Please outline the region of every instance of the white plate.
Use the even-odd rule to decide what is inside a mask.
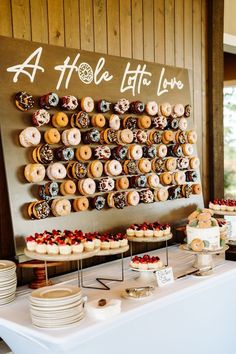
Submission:
[[[56,326],[55,324],[51,325],[47,325],[43,326],[44,325],[38,325],[34,323],[33,324],[35,327],[48,330],[60,330],[64,328],[66,329],[69,328],[77,327],[80,322],[84,319],[84,315],[82,318],[81,316],[81,319],[76,320],[76,321],[66,325],[60,325]]]
[[[4,271],[6,269],[16,268],[16,264],[14,262],[7,260],[0,260],[0,272]]]
[[[31,293],[31,298],[35,298],[39,300],[55,301],[56,300],[61,301],[65,299],[66,300],[69,298],[75,297],[80,294],[81,294],[81,289],[75,286],[64,285],[62,286],[58,286],[44,287],[36,290]]]
[[[46,301],[48,300],[38,302],[31,298],[30,301],[31,305],[44,309],[42,308],[50,308],[55,309],[55,307],[63,308],[64,307],[70,305],[72,305],[81,301],[82,297],[80,296],[76,297],[74,297],[68,300],[58,301]]]
[[[36,325],[41,327],[46,328],[55,327],[53,328],[69,325],[73,323],[78,322],[83,318],[84,318],[84,314],[78,316],[67,320],[61,321],[44,321],[46,320],[40,321],[33,318],[32,319],[32,323]]]

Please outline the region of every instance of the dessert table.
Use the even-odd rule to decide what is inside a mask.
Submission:
[[[124,283],[110,282],[111,291],[83,289],[83,293],[88,297],[88,301],[103,298],[107,299],[118,298],[122,300],[121,313],[107,320],[100,321],[87,316],[73,328],[52,330],[38,329],[31,324],[29,309],[29,298],[30,290],[25,287],[19,288],[16,300],[9,305],[0,308],[0,336],[10,347],[15,354],[77,353],[82,354],[116,354],[132,352],[136,353],[157,352],[167,354],[211,354],[235,354],[235,331],[234,319],[236,315],[236,308],[234,304],[236,293],[236,263],[223,260],[223,255],[215,256],[215,267],[211,276],[199,277],[189,275],[176,279],[174,283],[156,289],[153,295],[145,299],[121,299],[121,290],[130,286],[140,285],[136,273],[129,269],[130,258],[124,259],[125,279]],[[194,270],[192,266],[194,259],[193,255],[179,250],[177,246],[170,246],[169,251],[169,265],[173,267],[175,278]],[[84,276],[88,284],[93,285],[97,275],[108,276],[112,275],[116,276],[118,260],[90,268],[84,271]],[[68,275],[55,278],[55,282],[64,282],[68,284],[77,284],[77,272]],[[165,250],[161,250],[149,252],[149,254],[157,255],[164,260]]]

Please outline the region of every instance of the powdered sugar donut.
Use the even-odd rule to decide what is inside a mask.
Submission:
[[[185,156],[189,156],[193,154],[193,146],[191,144],[187,143],[188,144],[183,144],[182,147],[183,152]]]
[[[41,126],[50,122],[50,114],[44,109],[40,109],[36,111],[35,111],[32,116],[32,120],[33,124],[37,126]]]
[[[140,200],[140,197],[138,192],[136,191],[131,191],[127,193],[127,201],[129,205],[134,206],[138,205]]]
[[[147,113],[152,116],[156,115],[158,112],[158,104],[154,101],[150,101],[146,104],[145,108]]]
[[[81,134],[79,129],[77,128],[70,128],[72,129],[68,129],[64,131],[63,130],[62,136],[61,136],[63,144],[66,146],[74,145],[78,145],[80,143],[81,139]]]
[[[60,180],[65,178],[66,176],[66,170],[65,166],[61,163],[55,162],[57,163],[50,164],[47,169],[47,175],[50,180]]]
[[[20,133],[19,138],[20,144],[24,147],[28,147],[35,146],[39,144],[41,139],[41,135],[38,129],[34,127],[27,127]]]
[[[90,97],[84,97],[81,99],[80,106],[81,104],[81,109],[86,112],[89,113],[93,111],[94,107],[94,100]]]
[[[178,118],[183,116],[185,111],[183,104],[175,104],[173,107],[172,112],[174,117],[178,117]]]
[[[160,106],[160,111],[162,115],[166,117],[170,116],[172,109],[170,103],[166,102],[167,103],[162,103]]]
[[[45,168],[43,165],[35,163],[36,164],[30,164],[26,165],[24,171],[24,175],[28,182],[33,183],[35,183],[42,182],[45,176]]]
[[[158,175],[153,173],[154,174],[149,175],[147,179],[148,184],[150,188],[157,188],[159,184],[159,179]]]
[[[184,172],[182,171],[177,171],[179,172],[175,172],[172,176],[173,180],[173,183],[180,185],[184,184],[186,180],[186,177]]]
[[[81,194],[85,196],[94,194],[96,190],[96,185],[94,180],[90,178],[85,178],[87,179],[80,180],[78,183],[78,187]]]
[[[180,117],[179,124],[179,129],[182,129],[180,130],[185,131],[186,130],[188,125],[187,120],[186,118],[182,117],[181,119]]]
[[[118,115],[114,114],[112,114],[109,119],[109,127],[112,129],[116,130],[116,131],[120,129],[120,119]]]
[[[104,172],[109,176],[117,176],[121,174],[122,172],[122,166],[120,162],[115,160],[109,160],[111,161],[107,161],[104,167]]]
[[[167,200],[169,195],[168,190],[168,189],[163,187],[163,188],[156,189],[154,192],[154,195],[155,201],[165,201]]]
[[[62,108],[66,109],[67,110],[75,110],[78,106],[78,101],[76,97],[71,95],[67,95],[69,96],[63,96],[61,99],[61,104]]]
[[[127,156],[130,160],[131,159],[138,160],[142,158],[143,152],[142,147],[139,145],[133,145],[129,146]]]
[[[156,148],[157,152],[157,156],[159,157],[163,157],[162,158],[166,156],[167,154],[167,150],[168,152],[167,146],[164,144],[159,144],[159,146],[158,144]]]
[[[71,210],[71,205],[69,200],[61,198],[62,199],[54,199],[51,205],[51,209],[54,216],[67,216],[70,214]]]

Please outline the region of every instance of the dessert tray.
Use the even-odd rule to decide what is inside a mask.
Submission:
[[[85,259],[90,258],[98,254],[100,250],[98,247],[97,249],[96,249],[92,251],[85,251],[81,253],[75,254],[64,255],[58,254],[54,255],[46,254],[42,254],[35,252],[30,251],[26,249],[24,251],[25,255],[30,258],[33,259],[45,261],[72,261]]]
[[[224,211],[220,210],[210,209],[214,214],[219,215],[225,215],[232,216],[236,216],[236,211]]]
[[[101,248],[98,253],[97,252],[96,256],[105,256],[114,255],[122,253],[124,253],[129,250],[129,245],[126,246],[112,249],[105,250],[101,250]]]
[[[149,237],[144,236],[140,237],[132,236],[127,236],[127,239],[132,242],[159,242],[166,241],[171,239],[173,235],[172,233],[169,234],[164,236],[158,237],[153,236]]]
[[[186,244],[183,244],[179,246],[179,249],[185,251],[187,251],[193,254],[210,254],[212,255],[222,253],[226,251],[227,249],[228,251],[229,246],[225,245],[227,246],[222,247],[219,249],[212,251],[208,250],[204,250],[200,252],[194,251]]]

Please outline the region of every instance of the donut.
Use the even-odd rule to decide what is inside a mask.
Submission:
[[[103,133],[104,142],[107,144],[113,144],[117,143],[117,134],[118,132],[112,129],[108,128],[109,129],[105,129],[105,131]]]
[[[30,203],[28,207],[28,214],[31,219],[44,219],[48,217],[50,213],[50,208],[47,202],[43,200],[41,200],[39,201]]]
[[[144,112],[145,108],[145,104],[143,102],[139,101],[134,101],[130,103],[130,109],[129,107],[130,112],[136,114],[140,114]]]
[[[93,149],[93,154],[96,159],[101,160],[108,160],[110,158],[111,154],[111,152],[110,147],[106,146],[99,146]]]
[[[20,109],[22,111],[26,111],[32,109],[34,105],[34,101],[33,96],[25,92],[17,92],[15,96],[15,103],[18,109]]]
[[[182,185],[182,193],[185,198],[189,198],[191,196],[192,192],[192,190],[191,185],[185,184],[186,185]]]
[[[146,111],[149,115],[154,116],[158,113],[158,104],[154,101],[151,101],[147,102],[147,103],[145,107]]]
[[[125,190],[129,188],[129,180],[128,178],[124,176],[125,177],[121,177],[117,179],[116,180],[116,189],[119,190]]]
[[[175,137],[175,141],[181,144],[187,143],[187,135],[186,131],[180,131],[180,130],[176,132]]]
[[[154,196],[151,190],[147,189],[148,190],[143,190],[139,192],[140,200],[140,202],[147,203],[152,203],[154,200]]]
[[[95,127],[103,128],[106,124],[106,120],[103,114],[99,113],[100,114],[93,115],[91,121],[92,125]]]
[[[66,169],[64,165],[61,163],[58,162],[50,164],[47,168],[47,175],[50,180],[60,180],[65,178],[66,176]]]
[[[79,129],[77,128],[69,128],[71,129],[67,129],[62,132],[62,141],[65,146],[68,146],[73,145],[71,146],[79,145],[81,140],[81,134]]]
[[[116,147],[117,148],[112,149],[112,157],[117,160],[120,161],[125,159],[127,155],[128,149],[128,147],[126,146],[122,146],[120,145]]]
[[[89,195],[93,195],[95,193],[96,189],[96,184],[94,180],[90,178],[86,178],[78,181],[78,188],[80,193],[85,196]]]
[[[133,160],[127,160],[124,162],[123,169],[125,174],[130,175],[134,175],[139,173],[137,161]]]
[[[76,190],[76,185],[73,181],[69,180],[68,180],[61,183],[60,188],[60,192],[63,196],[67,195],[71,195],[75,194]]]
[[[173,132],[169,130],[165,131],[164,131],[162,135],[162,141],[164,144],[168,144],[173,141],[174,141],[175,136]]]
[[[107,194],[107,203],[110,208],[114,208],[115,207],[114,202],[114,197],[115,193],[113,192],[111,192]]]
[[[162,158],[166,156],[167,154],[167,149],[166,145],[162,144],[158,144],[160,145],[157,145],[156,149],[157,153],[157,156]]]
[[[128,147],[128,151],[127,156],[129,159],[138,160],[142,158],[143,152],[142,147],[139,145],[131,145]]]
[[[195,239],[191,241],[190,247],[191,249],[196,252],[201,252],[204,248],[204,242],[200,239]]]
[[[126,116],[123,120],[123,128],[124,128],[128,129],[133,130],[137,128],[137,119],[134,117],[127,115],[129,116]]]
[[[168,157],[165,161],[165,167],[167,171],[174,171],[176,169],[177,165],[177,160],[175,158],[171,157],[169,159]]]
[[[106,178],[101,178],[101,179],[97,181],[96,186],[97,184],[97,188],[99,192],[107,192],[112,191],[115,187],[115,183],[114,179],[113,179],[109,177],[104,177]]]
[[[112,114],[109,118],[109,127],[114,130],[116,131],[120,129],[120,119],[118,115],[114,114]]]
[[[156,158],[152,160],[151,164],[153,172],[155,172],[159,173],[164,171],[165,167],[165,160],[164,160],[161,158]]]
[[[36,163],[34,164],[30,164],[26,165],[24,171],[24,175],[27,181],[31,183],[35,183],[42,182],[45,177],[45,167],[41,164]]]
[[[188,182],[196,182],[198,178],[198,175],[196,171],[186,171],[185,174],[187,183]]]
[[[128,144],[132,143],[133,141],[133,134],[132,130],[128,129],[124,129],[120,131],[119,132],[118,139],[121,143]]]
[[[182,147],[181,145],[177,144],[173,145],[168,146],[168,153],[170,156],[177,157],[181,157],[183,156]]]
[[[157,188],[159,184],[159,178],[157,174],[152,173],[152,174],[147,177],[147,181],[150,188]]]
[[[83,136],[82,134],[84,144],[86,144],[99,143],[100,139],[100,134],[99,130],[98,130],[95,128],[92,129],[87,131],[83,133]]]
[[[150,128],[152,121],[150,117],[148,116],[144,116],[146,115],[139,117],[138,120],[138,127],[141,129],[146,129]]]
[[[86,112],[89,113],[91,113],[93,111],[94,107],[94,100],[90,97],[83,97],[80,102],[81,109]]]
[[[40,163],[47,164],[53,161],[53,151],[49,145],[47,144],[43,144],[45,145],[41,145],[33,150],[33,158],[36,163]]]
[[[48,182],[44,185],[39,186],[39,194],[40,198],[47,200],[48,200],[57,196],[59,192],[59,186],[57,182]]]
[[[174,118],[170,118],[168,121],[168,126],[170,129],[177,130],[179,126],[179,122],[178,119]]]
[[[52,117],[52,125],[56,128],[63,128],[67,126],[69,121],[68,116],[63,112],[59,112],[55,113]]]
[[[57,94],[53,92],[52,92],[40,97],[39,103],[40,107],[48,110],[52,107],[56,107],[57,106],[59,102],[59,98]]]
[[[140,198],[139,193],[136,191],[131,191],[127,193],[127,201],[128,205],[135,206],[137,206],[139,204]]]
[[[122,192],[116,192],[118,193],[114,193],[113,198],[114,203],[114,207],[118,209],[122,209],[127,206],[126,193]]]
[[[75,179],[79,179],[84,178],[87,174],[87,169],[85,164],[81,162],[69,162],[69,164],[67,166],[67,176],[72,179],[75,178]]]
[[[193,154],[193,146],[191,144],[187,143],[182,145],[182,150],[185,156],[189,156]]]
[[[189,164],[190,168],[196,170],[194,169],[198,169],[200,165],[200,161],[198,157],[192,157],[191,159],[190,157]]]
[[[178,158],[177,161],[177,168],[181,170],[187,169],[189,166],[189,159],[185,157],[181,158]]]
[[[33,124],[37,126],[41,126],[50,122],[50,114],[44,109],[40,109],[36,111],[35,111],[32,116],[32,120]]]
[[[71,210],[71,205],[69,200],[61,198],[62,199],[55,199],[52,201],[51,208],[52,212],[54,216],[67,216],[70,214]]]
[[[151,163],[148,159],[144,158],[143,158],[139,160],[138,163],[138,169],[139,169],[141,173],[147,173],[151,171]]]
[[[195,194],[201,194],[202,193],[202,189],[200,184],[192,184],[191,188],[192,186],[192,193]]]
[[[59,131],[55,128],[51,128],[47,130],[46,130],[44,134],[44,141],[45,139],[46,143],[51,144],[55,144],[59,143],[59,142],[61,138]]]
[[[132,176],[130,179],[130,187],[133,188],[145,188],[147,183],[147,179],[145,175],[139,175],[137,176]]]
[[[180,130],[185,131],[186,130],[188,125],[187,120],[186,118],[182,117],[179,121],[179,129],[182,129]]]
[[[123,114],[129,110],[130,105],[128,100],[124,98],[123,98],[119,100],[118,101],[114,106],[114,110],[119,114]]]
[[[172,111],[173,117],[177,117],[179,118],[183,116],[185,111],[185,109],[183,105],[179,103],[180,104],[175,104],[173,107]]]
[[[105,207],[106,203],[106,201],[105,197],[104,197],[100,195],[98,196],[93,197],[95,198],[91,198],[91,203],[90,203],[92,208],[97,210],[101,210]]]
[[[187,118],[189,118],[191,114],[192,110],[192,108],[190,104],[187,104],[184,109],[184,116]]]
[[[197,141],[197,133],[195,131],[191,130],[188,132],[187,131],[187,135],[188,143],[193,144],[195,144]]]
[[[170,103],[167,102],[165,103],[160,104],[159,109],[160,107],[160,112],[163,116],[168,117],[170,116],[172,109]]]
[[[92,161],[89,165],[88,170],[88,174],[92,177],[98,178],[102,176],[103,172],[103,166],[102,162],[98,160],[96,160]]]
[[[99,100],[97,103],[96,108],[97,106],[97,111],[102,113],[106,113],[106,112],[110,111],[111,102],[105,101],[107,100],[101,99],[103,100]]]
[[[179,172],[175,172],[172,176],[173,179],[173,183],[180,185],[185,183],[186,181],[186,177],[184,172],[181,171],[177,171]]]
[[[163,130],[167,127],[168,123],[167,118],[164,116],[159,114],[158,116],[154,117],[152,117],[152,126],[157,129]]]
[[[153,143],[158,144],[162,143],[162,134],[164,134],[160,131],[153,130],[149,131],[148,140],[148,141],[151,145]]]
[[[19,141],[22,147],[29,147],[38,145],[39,144],[41,139],[41,135],[38,129],[34,127],[28,127],[21,131],[21,132],[19,136]]]
[[[116,160],[111,160],[106,162],[104,168],[104,172],[109,176],[117,176],[121,174],[122,172],[122,166],[120,162]]]
[[[62,146],[54,150],[54,156],[55,156],[57,160],[62,161],[68,161],[73,160],[74,156],[74,150],[71,148]]]
[[[79,146],[76,150],[75,155],[77,160],[87,161],[91,159],[92,155],[92,150],[89,145],[83,145]]]
[[[67,95],[69,96],[63,96],[61,99],[61,106],[63,109],[70,110],[75,110],[78,106],[78,101],[76,97],[71,95]]]
[[[166,185],[170,185],[172,182],[172,177],[170,173],[169,172],[165,172],[160,175],[160,180],[161,184],[165,186]]]
[[[165,201],[167,200],[169,195],[168,190],[167,188],[158,188],[160,189],[155,189],[154,192],[154,197],[155,201]]]
[[[182,197],[181,192],[181,187],[179,186],[170,186],[172,187],[168,188],[168,195],[169,193],[168,199],[170,200],[174,200]]]
[[[83,111],[80,111],[80,112],[72,114],[71,118],[70,119],[70,124],[72,127],[76,127],[80,129],[88,128],[90,124],[90,118],[87,112]]]
[[[73,207],[76,212],[82,211],[86,211],[89,207],[89,201],[87,197],[83,196],[84,197],[80,197],[73,200]]]
[[[137,130],[133,131],[133,142],[137,143],[144,144],[147,142],[148,138],[148,133],[146,131],[142,130]]]

